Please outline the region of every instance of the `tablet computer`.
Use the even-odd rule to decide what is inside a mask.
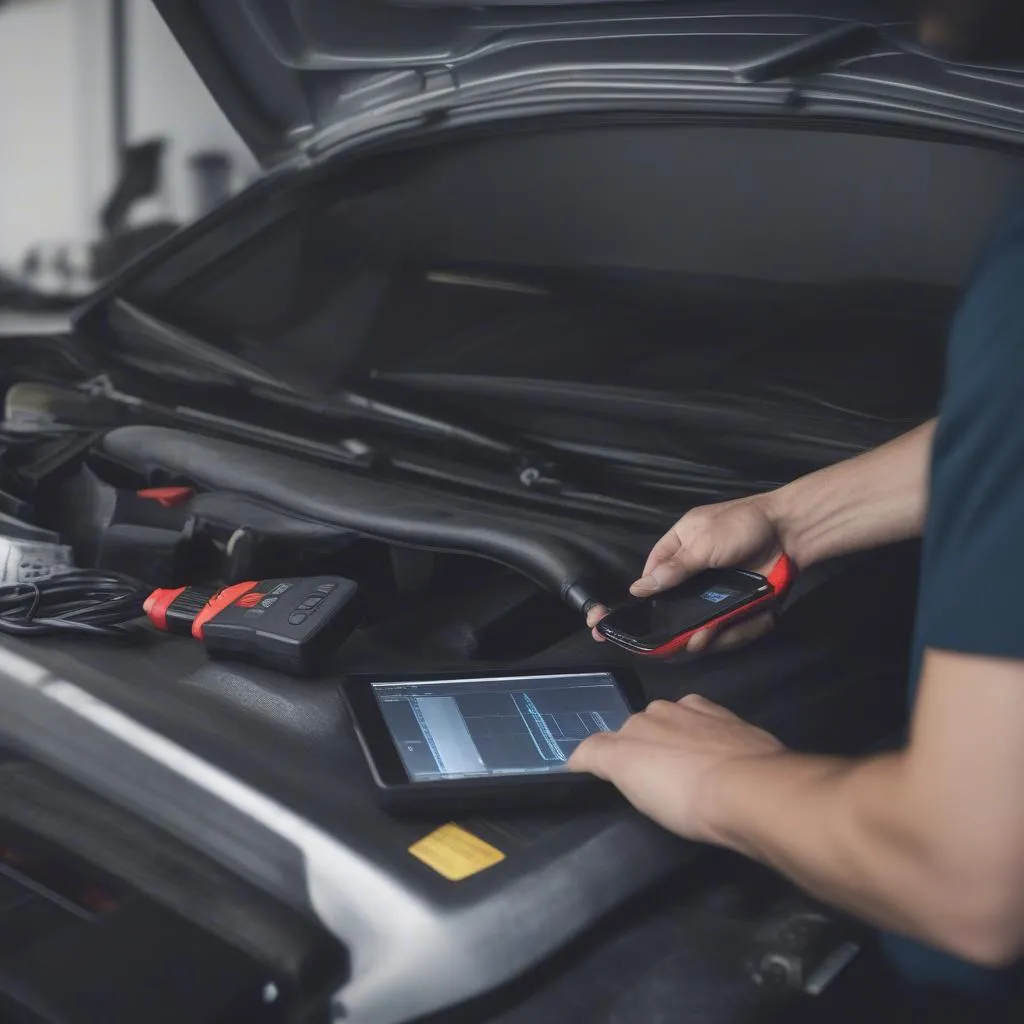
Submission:
[[[515,805],[532,806],[611,791],[589,776],[568,772],[567,761],[580,742],[594,733],[616,731],[646,703],[638,679],[629,671],[619,668],[512,671],[419,675],[351,676],[343,680],[343,692],[380,801],[388,804],[439,809]]]

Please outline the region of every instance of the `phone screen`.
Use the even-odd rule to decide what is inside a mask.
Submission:
[[[539,676],[516,676],[445,680],[374,683],[372,688],[387,727],[411,782],[564,772],[569,757],[582,740],[597,732],[617,731],[632,713],[615,677],[610,673],[580,673]]]
[[[670,591],[652,598],[633,601],[612,611],[602,622],[602,631],[609,631],[634,641],[647,649],[656,649],[681,635],[699,628],[764,596],[768,588],[763,578],[740,571],[714,570],[699,574]]]

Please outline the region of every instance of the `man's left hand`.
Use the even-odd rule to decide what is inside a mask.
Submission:
[[[730,711],[698,695],[689,695],[678,702],[656,701],[630,719],[618,733],[593,734],[578,747],[569,761],[569,770],[587,772],[612,783],[637,809],[677,835],[699,841],[724,842],[715,832],[712,802],[716,779],[734,763],[784,754],[786,749],[775,737],[737,717]]]

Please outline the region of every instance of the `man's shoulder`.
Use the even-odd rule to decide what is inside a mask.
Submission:
[[[989,238],[988,244],[982,254],[978,269],[983,271],[988,263],[1013,254],[1024,244],[1024,189],[1021,189],[1004,208]]]
[[[947,389],[954,391],[966,380],[983,380],[985,388],[994,394],[1009,389],[1019,395],[1024,389],[1024,197],[1005,214],[999,230],[981,258],[953,325],[949,342]]]
[[[919,617],[922,644],[967,653],[1024,659],[1024,633],[1020,630],[1016,572],[1006,572],[1024,559],[1024,208],[1008,220],[981,262],[953,328],[949,346],[946,387],[934,443]]]

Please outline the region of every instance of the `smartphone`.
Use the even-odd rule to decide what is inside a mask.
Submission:
[[[633,653],[650,657],[668,657],[684,649],[693,636],[705,629],[719,629],[770,607],[784,595],[793,577],[792,563],[783,555],[768,576],[741,569],[707,569],[672,589],[651,598],[633,599],[612,609],[597,627],[600,634],[611,642]]]
[[[630,716],[647,705],[638,679],[619,667],[521,672],[495,672],[455,675],[349,676],[341,683],[353,726],[366,759],[378,802],[393,808],[430,813],[576,802],[587,797],[614,796],[614,790],[590,776],[568,772],[567,761],[579,743],[594,733],[617,731]]]

